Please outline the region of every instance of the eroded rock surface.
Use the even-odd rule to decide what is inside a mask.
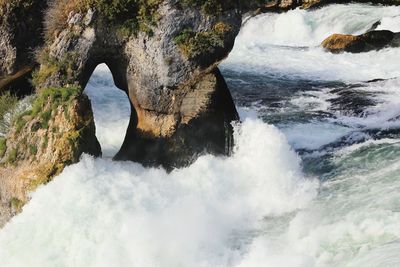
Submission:
[[[398,47],[400,44],[400,33],[394,33],[390,31],[384,30],[379,31],[370,31],[364,34],[356,36],[354,35],[334,34],[329,37],[322,42],[322,47],[331,52],[334,53],[346,52],[355,53],[367,52],[373,50],[379,50],[386,47]]]
[[[62,171],[66,165],[78,162],[83,152],[96,156],[101,155],[101,148],[95,136],[95,127],[89,99],[76,88],[66,89],[44,89],[31,99],[27,101],[25,111],[18,115],[5,139],[4,147],[1,152],[0,167],[0,214],[3,220],[20,211],[22,205],[28,201],[28,194],[34,190],[40,185],[46,183],[54,176]]]
[[[226,84],[217,67],[220,61],[226,57],[232,48],[241,25],[241,13],[236,9],[230,8],[214,14],[206,13],[200,8],[186,8],[176,5],[174,1],[163,1],[157,8],[158,22],[146,31],[127,31],[121,27],[126,21],[111,22],[102,16],[100,11],[90,8],[83,13],[70,12],[67,22],[67,27],[56,33],[53,39],[43,51],[41,66],[38,76],[38,84],[43,87],[63,87],[67,85],[80,85],[83,89],[95,67],[101,63],[106,63],[113,74],[117,86],[128,94],[132,107],[131,121],[123,146],[115,158],[121,160],[133,160],[148,165],[162,165],[167,168],[189,164],[200,153],[228,154],[231,144],[232,129],[231,122],[238,119],[238,115]]]
[[[8,90],[21,96],[32,92],[32,86],[27,82],[32,78],[36,90],[30,107],[12,121],[11,129],[0,140],[0,225],[17,212],[28,199],[27,195],[39,185],[45,183],[69,164],[77,162],[83,152],[99,156],[102,151],[97,141],[90,102],[82,91],[96,66],[101,63],[106,63],[112,72],[116,86],[127,93],[131,103],[132,114],[123,146],[115,158],[119,160],[132,160],[148,165],[161,165],[169,169],[190,164],[200,154],[206,152],[221,155],[229,155],[232,144],[232,121],[238,120],[238,115],[226,84],[217,66],[230,52],[241,26],[243,14],[254,11],[280,11],[301,7],[306,8],[319,6],[333,2],[326,0],[292,0],[238,1],[212,0],[206,1],[184,0],[158,0],[146,1],[124,0],[105,1],[101,0],[29,0],[0,1],[0,93]],[[391,4],[399,1],[374,1]]]
[[[0,5],[0,92],[4,90],[11,90],[20,95],[28,94],[32,92],[32,87],[29,81],[33,69],[36,64],[34,51],[43,44],[43,19],[43,13],[47,5],[47,1],[37,0],[26,1],[22,0],[13,0],[11,1],[3,1]]]

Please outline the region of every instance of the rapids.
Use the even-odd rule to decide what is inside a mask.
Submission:
[[[243,27],[232,53],[221,67],[240,111],[242,123],[235,125],[235,150],[231,158],[218,158],[208,155],[202,156],[191,166],[168,173],[161,169],[145,168],[136,163],[114,162],[110,159],[119,149],[129,118],[129,103],[125,94],[114,87],[110,73],[105,65],[99,65],[85,91],[92,100],[98,136],[105,155],[98,160],[84,154],[80,163],[69,167],[51,182],[37,190],[22,212],[0,231],[0,267],[136,266],[145,267],[194,266],[246,267],[269,266],[307,267],[314,266],[400,266],[400,72],[400,48],[385,49],[377,52],[333,55],[325,52],[317,46],[326,37],[333,33],[362,34],[378,21],[382,21],[379,28],[399,31],[400,7],[379,7],[355,5],[333,5],[313,11],[295,10],[282,14],[264,14],[251,19]],[[378,78],[383,80],[375,82],[366,82]]]

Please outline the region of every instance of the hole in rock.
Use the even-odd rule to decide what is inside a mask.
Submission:
[[[91,101],[94,114],[96,129],[96,135],[101,146],[102,147],[103,157],[113,157],[119,150],[124,140],[127,128],[129,123],[131,111],[130,103],[126,92],[120,89],[115,86],[112,74],[110,70],[106,64],[100,64],[95,69],[85,89],[85,92],[89,97]]]

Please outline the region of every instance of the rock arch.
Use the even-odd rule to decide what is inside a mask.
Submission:
[[[74,84],[84,88],[95,67],[100,63],[106,63],[111,70],[117,87],[127,92],[132,105],[132,115],[123,146],[115,158],[119,160],[133,160],[149,165],[162,165],[167,168],[184,165],[192,161],[195,155],[204,152],[219,154],[227,154],[231,145],[232,128],[230,123],[239,118],[225,81],[217,68],[218,64],[231,50],[241,24],[241,13],[236,10],[228,11],[222,15],[214,16],[205,14],[199,9],[179,9],[168,1],[164,1],[158,8],[160,19],[152,29],[152,34],[138,31],[121,34],[120,24],[111,25],[93,9],[89,9],[84,12],[70,13],[67,20],[67,27],[56,33],[55,37],[43,49],[39,60],[41,64],[35,83],[40,87],[64,87]],[[183,46],[190,46],[190,43],[177,43],[177,36],[186,34],[186,29],[191,29],[190,38],[199,38],[198,42],[205,42],[205,44],[196,44],[205,51],[190,51],[193,55],[185,54]],[[197,32],[203,32],[204,36],[196,36]]]
[[[40,65],[33,78],[38,92],[45,88],[68,88],[76,86],[84,88],[95,67],[103,61],[109,66],[117,86],[128,93],[132,108],[130,124],[122,147],[115,159],[139,161],[147,165],[162,165],[168,168],[187,164],[204,151],[216,154],[228,154],[231,143],[232,129],[230,125],[238,116],[227,86],[217,66],[229,53],[240,29],[243,15],[250,11],[284,10],[300,6],[309,7],[335,2],[327,0],[224,1],[220,0],[206,1],[177,0],[137,1],[119,0],[112,6],[107,1],[99,0],[82,1],[76,0],[51,0],[45,1],[33,0],[26,3],[21,0],[14,0],[0,5],[1,20],[0,29],[0,55],[4,60],[0,61],[0,90],[19,80],[26,81],[35,65]],[[42,47],[39,57],[35,58],[29,52]],[[381,0],[376,2],[389,3],[394,1]],[[69,162],[78,160],[75,155]],[[26,19],[33,23],[25,24]],[[49,10],[44,17],[45,10]]]
[[[86,95],[82,92],[94,69],[100,63],[106,63],[112,72],[116,86],[128,93],[133,108],[125,140],[115,159],[137,161],[147,165],[161,165],[169,169],[190,163],[202,152],[227,155],[232,144],[232,129],[230,123],[239,117],[224,79],[218,69],[218,65],[230,52],[241,26],[242,17],[249,12],[278,11],[299,7],[309,7],[338,2],[343,3],[353,1],[309,0],[256,0],[252,1],[232,0],[155,0],[149,1],[115,0],[113,7],[108,0],[29,0],[0,1],[0,94],[5,90],[15,91],[20,87],[28,88],[21,95],[29,94],[33,89],[28,82],[32,77],[35,87],[35,101],[32,108],[17,117],[5,138],[0,136],[0,226],[28,200],[28,193],[49,180],[69,164],[77,162],[83,152],[97,156],[101,154],[100,146],[96,138],[91,104]],[[380,0],[373,3],[398,4],[399,0]]]

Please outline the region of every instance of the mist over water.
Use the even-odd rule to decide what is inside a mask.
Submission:
[[[258,120],[249,119],[235,129],[237,144],[234,157],[228,158],[216,158],[212,156],[203,156],[191,166],[168,174],[162,169],[145,169],[138,164],[114,162],[106,159],[94,159],[85,155],[80,163],[67,168],[57,179],[35,192],[31,202],[24,208],[24,212],[3,229],[0,235],[0,249],[1,266],[35,266],[224,266],[234,266],[239,262],[254,232],[259,231],[263,216],[278,216],[306,206],[315,196],[318,182],[304,178],[300,169],[300,160],[286,142],[285,138],[275,127],[264,124]]]
[[[102,64],[97,67],[84,91],[91,99],[96,128],[96,135],[102,146],[103,157],[112,158],[118,151],[122,145],[129,122],[131,111],[129,100],[127,94],[123,91],[115,87],[111,72],[105,64]]]
[[[221,66],[240,111],[243,123],[235,125],[235,145],[233,157],[227,158],[204,155],[189,167],[166,173],[163,169],[145,168],[135,163],[110,161],[122,143],[129,119],[130,107],[126,94],[114,87],[111,75],[104,64],[97,68],[85,91],[93,102],[97,132],[104,154],[101,160],[85,155],[79,163],[69,167],[49,184],[38,189],[22,212],[0,231],[0,266],[14,267],[81,266],[107,267],[112,266],[205,266],[237,267],[278,266],[400,266],[400,122],[400,81],[399,76],[400,48],[393,48],[367,53],[334,55],[325,52],[316,46],[331,33],[363,33],[381,19],[381,29],[398,30],[400,8],[362,5],[333,5],[313,11],[296,10],[283,14],[265,14],[249,20],[240,33],[233,52]],[[371,83],[365,81],[383,77],[388,80]]]
[[[248,21],[245,25],[238,37],[233,51],[223,66],[229,66],[228,69],[240,72],[257,74],[270,77],[296,79],[307,79],[329,81],[335,80],[346,81],[365,81],[378,78],[391,78],[399,76],[400,70],[397,66],[400,61],[400,48],[394,49],[386,49],[379,51],[372,51],[368,53],[356,54],[345,53],[337,55],[325,52],[319,46],[324,39],[335,33],[348,34],[362,34],[369,30],[376,22],[381,21],[381,25],[376,29],[399,31],[400,7],[382,7],[351,4],[353,5],[333,5],[313,11],[309,11],[297,9],[281,14],[266,14],[260,15]]]

